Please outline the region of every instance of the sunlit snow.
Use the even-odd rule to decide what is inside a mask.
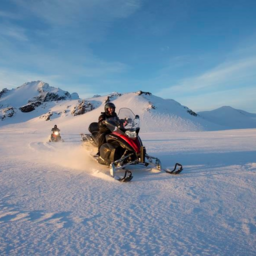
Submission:
[[[118,110],[123,107],[131,108],[141,119],[141,129],[140,134],[148,153],[159,158],[165,168],[172,168],[176,162],[182,163],[184,170],[180,175],[174,176],[148,168],[131,167],[134,179],[129,183],[121,183],[110,177],[108,167],[98,164],[90,156],[96,149],[82,145],[80,134],[88,131],[88,125],[97,119],[103,108],[106,96],[95,97],[87,100],[93,104],[94,109],[76,117],[71,114],[72,109],[77,106],[78,100],[68,100],[45,103],[29,113],[22,113],[18,109],[13,117],[6,117],[0,124],[0,255],[247,255],[256,255],[256,122],[254,113],[243,118],[243,129],[235,129],[236,110],[225,109],[214,124],[213,115],[191,116],[184,107],[174,100],[164,100],[153,95],[141,95],[133,92],[111,97]],[[54,143],[49,142],[50,131],[54,124],[58,125],[64,142]],[[50,111],[55,113],[48,122],[39,117]]]

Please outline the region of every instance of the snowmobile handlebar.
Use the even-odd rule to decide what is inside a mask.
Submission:
[[[120,130],[119,126],[120,127],[116,122],[112,121],[109,121],[106,120],[102,121],[103,124],[107,126],[107,127],[111,132],[115,131],[119,128]]]

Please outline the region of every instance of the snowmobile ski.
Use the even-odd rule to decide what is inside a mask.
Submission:
[[[125,170],[125,174],[124,174],[123,178],[117,178],[118,181],[123,182],[128,182],[132,180],[133,176],[131,171],[127,170]]]
[[[115,167],[113,163],[110,166],[110,176],[116,180],[120,182],[128,182],[132,180],[133,178],[132,172],[129,170],[123,168],[125,167],[117,168]],[[116,175],[116,170],[118,169],[124,169],[125,171],[124,175],[122,176],[124,177],[118,177],[120,176]],[[89,154],[94,160],[98,162],[98,159],[101,157],[97,154]]]
[[[121,182],[128,182],[132,180],[133,176],[131,171],[124,168],[124,166],[115,167],[115,165],[113,162],[110,166],[110,176]],[[125,171],[123,178],[118,177],[116,174],[116,171],[119,169],[124,169]]]
[[[176,175],[182,172],[183,168],[181,164],[177,163],[176,162],[174,169],[170,171],[171,170],[165,169],[164,170],[165,172],[169,174]],[[177,166],[181,167],[180,168],[176,170]]]
[[[183,167],[180,163],[176,163],[173,170],[171,170],[163,168],[162,167],[161,161],[157,158],[147,155],[146,156],[146,157],[149,161],[150,162],[146,164],[152,164],[154,159],[155,162],[154,165],[156,168],[157,169],[161,171],[161,170],[164,171],[169,174],[176,175],[182,172],[183,168]],[[181,167],[178,170],[177,168],[176,170],[177,166]]]

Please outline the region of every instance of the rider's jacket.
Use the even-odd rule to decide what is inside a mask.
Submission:
[[[101,112],[101,115],[99,117],[98,122],[100,134],[101,133],[109,132],[109,129],[104,125],[102,121],[106,120],[108,121],[119,122],[119,119],[116,113],[115,112],[110,115],[109,113]]]
[[[52,130],[50,130],[54,133],[56,131],[60,132],[60,129],[58,128],[52,128]]]

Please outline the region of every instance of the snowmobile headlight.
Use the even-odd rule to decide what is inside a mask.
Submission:
[[[60,134],[58,133],[60,132],[56,131],[54,133],[56,136]]]
[[[137,133],[134,131],[126,131],[125,133],[129,138],[133,138],[133,139],[137,137]]]

